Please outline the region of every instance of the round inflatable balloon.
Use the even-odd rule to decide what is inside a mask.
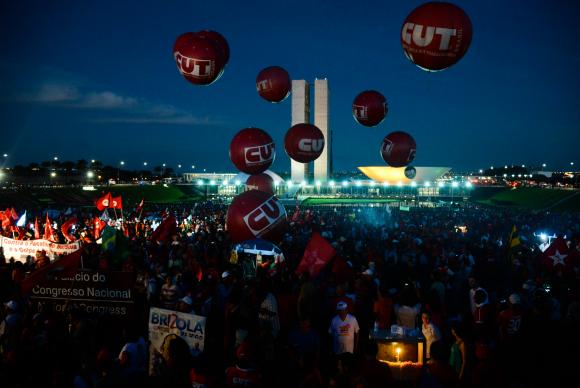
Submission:
[[[290,76],[286,70],[278,66],[272,66],[261,70],[256,79],[256,87],[259,95],[266,100],[275,103],[283,101],[290,94],[291,85]]]
[[[404,171],[405,176],[409,179],[414,179],[416,176],[416,171],[415,167],[411,166],[407,166]]]
[[[407,132],[397,131],[391,133],[385,137],[382,143],[380,152],[383,159],[386,163],[393,167],[403,167],[407,165],[415,158],[416,148],[416,142]]]
[[[238,132],[233,138],[230,144],[229,155],[231,160],[238,170],[251,175],[262,173],[270,167],[275,158],[275,146],[273,141],[269,134],[258,128],[245,128]]]
[[[196,33],[197,35],[203,38],[208,39],[213,41],[219,49],[220,54],[222,55],[222,59],[225,66],[229,62],[230,54],[229,44],[225,38],[219,33],[215,31],[209,30],[204,30]]]
[[[279,242],[282,238],[287,226],[287,218],[285,208],[275,196],[258,190],[251,190],[242,193],[235,197],[228,209],[226,217],[226,227],[233,243],[258,238],[264,239],[275,243]]]
[[[246,190],[259,190],[270,194],[274,194],[274,181],[272,177],[265,173],[261,173],[263,174],[251,175],[249,176],[246,182]]]
[[[378,125],[383,121],[388,111],[388,106],[385,97],[379,92],[372,90],[368,90],[357,95],[352,104],[353,115],[356,121],[364,126],[371,127]]]
[[[199,85],[208,85],[216,81],[222,74],[225,63],[219,46],[212,40],[208,38],[204,38],[195,33],[189,32],[178,37],[174,45],[173,54],[178,69],[185,79],[194,84]]]
[[[442,70],[453,65],[463,57],[469,48],[472,37],[472,26],[468,15],[460,8],[454,4],[443,2],[429,2],[418,7],[411,12],[404,22],[401,33],[401,40],[404,52],[408,59],[424,70],[431,71]]]
[[[318,158],[324,150],[325,142],[324,136],[321,130],[312,124],[302,123],[291,127],[286,134],[284,142],[285,150],[289,157],[294,160],[301,163],[308,163]]]

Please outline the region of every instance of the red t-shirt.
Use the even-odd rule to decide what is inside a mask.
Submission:
[[[226,387],[257,387],[259,384],[259,374],[256,370],[252,369],[243,369],[237,366],[229,367],[226,371]]]

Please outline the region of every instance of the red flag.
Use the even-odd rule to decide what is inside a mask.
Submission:
[[[296,270],[296,273],[309,272],[311,277],[315,277],[334,256],[336,253],[334,247],[317,232],[314,232],[305,250],[302,260]]]
[[[72,276],[78,271],[82,253],[82,248],[76,251],[36,270],[28,277],[23,280],[21,284],[21,292],[24,294],[28,293],[36,285],[45,283],[57,274],[60,276]]]
[[[95,240],[99,238],[103,229],[105,228],[106,224],[106,222],[105,222],[98,217],[96,215],[94,218],[93,224],[93,228],[94,236]]]
[[[161,223],[155,230],[152,234],[151,237],[154,241],[163,242],[169,238],[173,235],[177,233],[176,218],[172,215],[170,215],[161,222]]]
[[[300,217],[300,209],[298,205],[297,205],[293,214],[291,218],[291,221],[294,222],[298,221]]]
[[[14,221],[18,221],[19,219],[19,217],[17,213],[13,207],[11,209],[11,217]]]
[[[111,197],[111,202],[110,207],[116,209],[122,209],[122,196],[117,196],[119,197]]]
[[[46,218],[45,229],[43,237],[43,239],[48,240],[54,242],[56,242],[56,237],[55,239],[53,228],[52,228],[50,220],[47,212]]]
[[[567,270],[571,269],[572,263],[572,258],[570,255],[569,249],[566,242],[563,237],[560,236],[553,240],[547,249],[543,252],[542,259],[543,263],[548,270],[553,271],[563,270]]]
[[[135,210],[136,213],[140,213],[142,211],[144,203],[144,199],[142,199],[140,203],[137,206]]]
[[[110,207],[110,205],[112,198],[110,193],[106,193],[103,197],[99,198],[96,202],[96,206],[99,211],[103,211],[106,208]]]
[[[38,220],[38,217],[36,217],[34,227],[34,238],[36,239],[40,239],[40,232]]]
[[[68,233],[69,230],[72,226],[73,225],[77,223],[77,219],[76,217],[72,217],[64,223],[62,224],[61,228],[61,232],[68,242],[71,242],[76,240],[76,238]]]
[[[2,228],[6,230],[10,227],[12,223],[12,219],[11,214],[9,209],[8,208],[5,212],[1,211],[0,212],[0,218],[2,221]]]

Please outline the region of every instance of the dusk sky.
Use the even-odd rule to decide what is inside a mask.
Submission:
[[[380,141],[390,132],[403,129],[415,137],[417,144],[416,166],[448,166],[460,171],[507,164],[548,164],[548,169],[558,169],[580,164],[580,44],[578,28],[580,1],[517,0],[455,1],[471,18],[474,36],[466,56],[453,67],[437,73],[424,72],[404,57],[399,34],[406,15],[424,1],[406,0],[345,1],[341,0],[309,1],[92,1],[66,0],[60,1],[7,1],[2,3],[0,17],[0,154],[8,153],[7,166],[37,162],[58,156],[60,160],[96,159],[115,166],[123,159],[129,168],[140,168],[146,160],[150,166],[183,164],[183,170],[236,171],[228,156],[229,141],[238,130],[252,125],[268,131],[277,144],[277,156],[272,171],[289,171],[289,160],[283,149],[283,138],[290,125],[291,97],[276,105],[266,102],[256,93],[255,77],[262,68],[276,64],[285,68],[294,79],[328,78],[330,91],[330,125],[333,132],[334,170],[353,170],[362,165],[385,165],[379,154]],[[218,31],[229,41],[231,58],[221,79],[209,86],[194,86],[179,74],[172,56],[173,43],[181,33],[206,29]],[[363,127],[354,121],[350,107],[355,96],[365,89],[376,89],[385,95],[390,106],[387,118],[376,128]]]

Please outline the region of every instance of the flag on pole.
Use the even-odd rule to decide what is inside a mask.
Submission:
[[[48,240],[54,242],[56,242],[56,237],[55,239],[53,228],[52,230],[51,222],[47,212],[46,219],[45,228],[44,232],[43,239]]]
[[[14,208],[12,206],[11,211],[11,216],[12,220],[16,221],[20,218]]]
[[[114,209],[122,209],[122,196],[117,196],[119,197],[111,197],[111,200],[110,207]]]
[[[521,243],[520,238],[516,228],[515,224],[514,224],[510,233],[507,244],[507,249],[508,255],[507,253],[508,261],[511,263],[514,259],[514,252],[519,245],[520,247]]]
[[[0,218],[2,222],[2,228],[6,230],[11,227],[12,221],[11,214],[9,209],[6,209],[6,211],[0,211]]]
[[[140,213],[142,211],[144,203],[144,197],[139,204],[137,206],[135,210],[136,213]]]
[[[17,227],[24,227],[26,223],[26,219],[27,211],[25,210],[24,214],[19,218],[16,224]]]
[[[112,198],[110,193],[106,193],[105,195],[100,198],[96,201],[96,206],[99,211],[102,211],[107,208],[110,207],[111,200]]]
[[[40,231],[39,226],[38,217],[36,217],[34,227],[34,238],[36,239],[40,239]]]
[[[105,227],[106,226],[106,222],[105,222],[98,217],[95,216],[93,222],[93,227],[94,239],[97,240],[100,236],[102,231]]]
[[[68,232],[69,230],[73,225],[77,223],[77,219],[76,217],[72,217],[64,223],[63,223],[61,227],[61,231],[63,235],[68,242],[72,242],[76,240],[74,236],[70,235]]]
[[[558,236],[557,238],[553,240],[547,249],[543,252],[542,256],[542,260],[544,265],[549,271],[570,270],[572,266],[572,259],[566,240],[562,236]]]
[[[162,221],[160,225],[154,230],[151,236],[152,240],[159,242],[163,242],[169,238],[173,235],[177,233],[176,219],[172,214]]]
[[[304,254],[300,263],[296,270],[296,273],[307,272],[313,277],[317,276],[328,262],[335,256],[336,252],[333,246],[317,232],[314,232],[305,250]]]

